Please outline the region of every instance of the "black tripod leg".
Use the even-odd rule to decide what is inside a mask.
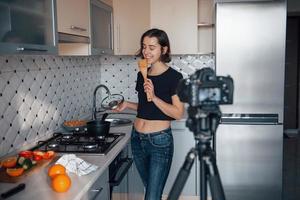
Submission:
[[[201,159],[199,155],[200,167],[200,171],[201,169],[200,176],[200,199],[203,200],[201,199],[207,200],[207,178],[206,176],[207,172],[206,165],[205,161]]]
[[[193,148],[192,148],[187,155],[185,159],[185,161],[179,172],[168,196],[167,200],[177,200],[181,193],[184,186],[189,175],[194,162],[194,160],[197,155],[197,151]]]
[[[208,179],[210,186],[212,196],[212,200],[225,200],[225,196],[223,187],[221,181],[220,177],[216,163],[215,155],[213,151],[212,151],[209,146],[207,153],[208,151],[207,156],[208,156],[205,161],[208,169],[207,176],[208,174]]]

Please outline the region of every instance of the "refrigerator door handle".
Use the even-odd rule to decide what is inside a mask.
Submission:
[[[278,114],[260,113],[253,114],[251,113],[223,113],[220,122],[220,124],[227,124],[254,125],[279,125],[283,124],[278,121],[279,117],[279,115]]]

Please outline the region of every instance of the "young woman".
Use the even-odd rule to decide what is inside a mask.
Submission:
[[[179,81],[183,77],[180,73],[168,66],[166,63],[170,62],[170,46],[168,36],[164,31],[157,29],[152,29],[147,31],[142,35],[140,43],[141,47],[138,55],[147,60],[148,64],[151,66],[148,70],[148,78],[145,83],[140,71],[137,76],[137,80],[136,89],[138,93],[138,103],[125,101],[115,110],[121,111],[127,108],[132,109],[137,111],[137,117],[134,123],[131,139],[133,158],[144,185],[146,189],[145,200],[160,200],[161,198],[165,183],[169,173],[173,155],[173,138],[170,124],[172,120],[181,118],[183,114],[184,108],[176,93],[176,88]],[[146,92],[150,96],[151,102],[147,101]]]

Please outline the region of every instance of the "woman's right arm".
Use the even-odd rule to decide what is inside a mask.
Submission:
[[[127,108],[133,110],[137,111],[138,103],[126,101],[123,102],[123,103],[119,105],[116,109],[113,110],[116,111],[120,112]]]

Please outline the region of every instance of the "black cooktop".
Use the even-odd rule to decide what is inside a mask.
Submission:
[[[39,141],[37,145],[30,150],[36,150],[47,151],[52,150],[58,153],[74,153],[78,154],[105,155],[125,136],[125,133],[109,133],[104,139],[100,139],[90,136],[83,132],[75,133],[54,133],[52,137],[45,141]]]

